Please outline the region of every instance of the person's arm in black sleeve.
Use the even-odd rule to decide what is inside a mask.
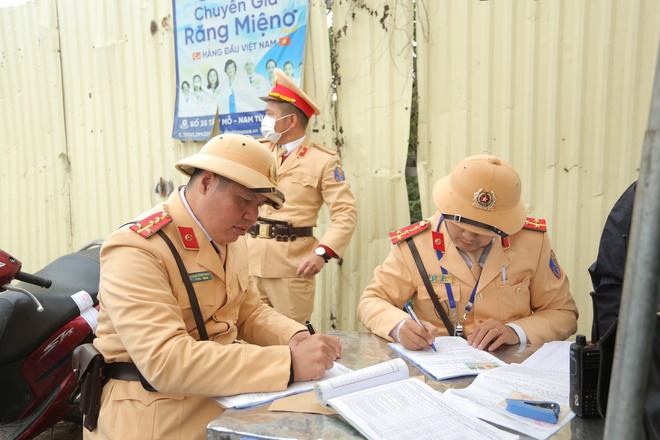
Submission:
[[[622,195],[612,209],[606,221],[600,242],[597,260],[589,269],[595,294],[596,312],[595,320],[597,319],[599,330],[601,336],[612,324],[618,316],[621,299],[622,286],[625,269],[635,191],[637,182],[634,182]]]

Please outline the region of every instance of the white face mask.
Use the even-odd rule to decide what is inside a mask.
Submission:
[[[275,126],[276,122],[284,118],[291,116],[291,114],[289,114],[276,119],[271,116],[264,116],[261,123],[261,132],[264,138],[273,143],[278,143],[282,135],[288,131],[291,127],[281,133],[277,133],[275,130]]]

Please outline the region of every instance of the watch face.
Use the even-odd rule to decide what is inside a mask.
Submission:
[[[324,261],[327,263],[329,260],[328,256],[326,252],[325,248],[319,246],[319,247],[315,249],[315,253],[319,256],[323,257]]]

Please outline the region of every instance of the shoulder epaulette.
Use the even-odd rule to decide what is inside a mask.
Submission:
[[[389,234],[392,244],[397,244],[404,240],[414,236],[424,231],[429,228],[430,224],[429,220],[424,220],[408,226],[404,228],[394,231]]]
[[[547,232],[547,227],[545,219],[534,218],[528,217],[523,227],[525,229],[532,230],[540,232]]]
[[[173,220],[168,212],[164,211],[159,211],[145,218],[130,226],[130,229],[136,232],[144,238],[148,238]]]
[[[312,146],[318,149],[331,155],[336,155],[337,153],[336,151],[324,145],[317,143],[313,142],[315,143],[312,143]]]

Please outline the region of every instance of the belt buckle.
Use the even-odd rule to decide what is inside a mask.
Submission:
[[[262,223],[258,223],[258,236],[261,238],[271,238],[270,233],[270,229],[271,225]]]

